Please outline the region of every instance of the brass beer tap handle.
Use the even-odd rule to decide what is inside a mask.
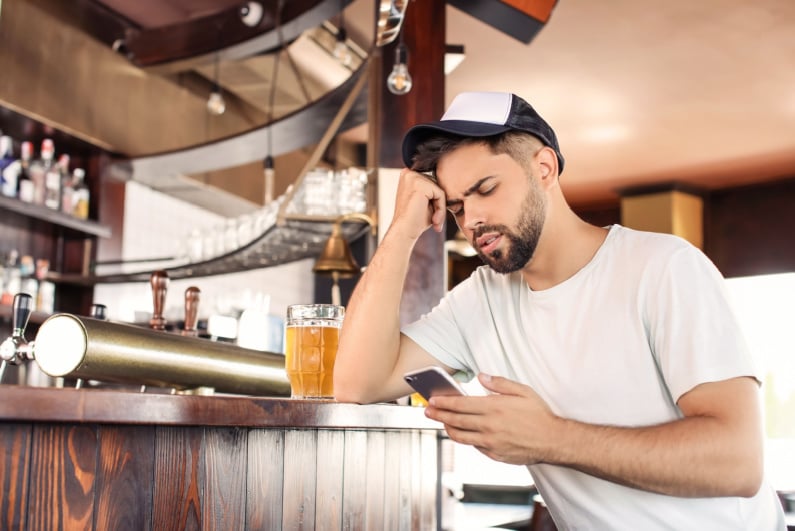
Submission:
[[[152,289],[153,303],[153,314],[150,320],[150,328],[157,330],[165,330],[166,324],[166,320],[163,316],[165,301],[169,280],[167,272],[160,270],[152,273],[150,280],[150,284]]]
[[[193,286],[186,288],[185,295],[185,307],[184,330],[182,331],[182,335],[189,336],[196,336],[198,332],[197,328],[198,314],[198,309],[200,298],[200,288]]]

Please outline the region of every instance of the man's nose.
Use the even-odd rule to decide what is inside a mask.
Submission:
[[[467,208],[465,211],[464,228],[473,232],[477,227],[486,223],[486,218],[482,211],[474,209]]]

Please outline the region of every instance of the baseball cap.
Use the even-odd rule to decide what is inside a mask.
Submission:
[[[559,173],[563,172],[564,160],[559,148],[557,138],[553,130],[528,102],[515,94],[502,92],[464,92],[457,95],[440,120],[416,125],[409,129],[403,138],[402,153],[404,164],[410,168],[418,145],[435,133],[439,132],[456,134],[465,137],[488,137],[512,130],[526,132],[538,138],[541,142],[555,151],[559,164]]]

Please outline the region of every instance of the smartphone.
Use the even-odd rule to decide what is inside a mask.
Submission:
[[[447,373],[442,369],[435,366],[431,366],[404,374],[404,380],[427,400],[434,396],[463,395],[467,395],[456,381]]]

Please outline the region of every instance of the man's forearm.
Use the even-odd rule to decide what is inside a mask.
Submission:
[[[391,398],[398,392],[387,384],[396,364],[400,345],[400,333],[399,308],[413,242],[399,235],[387,235],[354,290],[346,311],[334,373],[335,395],[339,401],[368,402]]]
[[[758,491],[762,474],[762,450],[757,438],[731,426],[719,419],[708,417],[689,417],[666,424],[643,428],[624,428],[591,425],[567,420],[562,421],[559,442],[544,461],[571,467],[592,475],[628,486],[669,495],[685,497],[734,496],[752,496]]]

